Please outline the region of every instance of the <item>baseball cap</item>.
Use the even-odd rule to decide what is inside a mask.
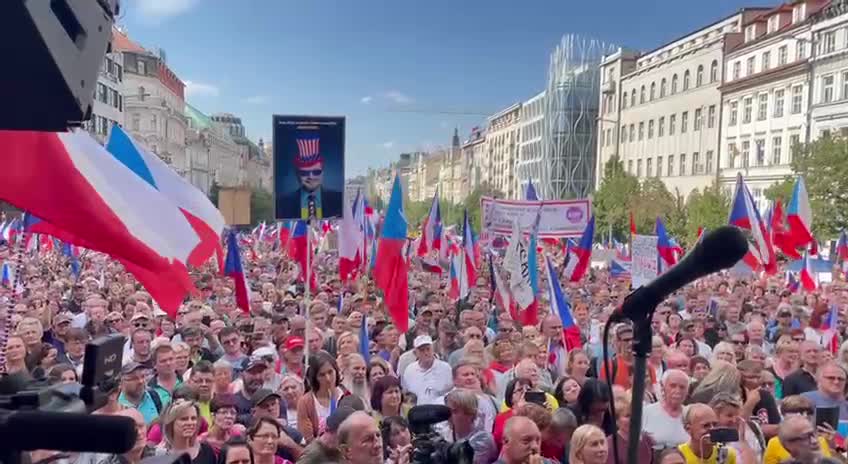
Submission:
[[[253,351],[252,356],[267,357],[276,358],[276,353],[273,348],[267,346],[263,346],[258,348]]]
[[[121,374],[124,375],[128,375],[138,370],[147,368],[143,365],[135,361],[131,361],[123,366],[122,365]]]
[[[281,399],[280,395],[269,389],[262,388],[258,390],[252,395],[251,400],[253,407],[257,407],[262,403],[271,398]]]
[[[268,368],[268,363],[263,357],[259,356],[251,356],[244,361],[244,368],[243,370],[247,371],[255,367],[260,366],[264,368]]]
[[[67,322],[71,322],[73,320],[73,316],[69,313],[67,312],[64,312],[57,314],[55,318],[54,319],[54,324],[59,324]]]
[[[341,424],[351,415],[356,411],[350,407],[346,406],[337,408],[326,420],[326,432],[331,433],[336,433]]]
[[[150,320],[149,316],[147,314],[143,313],[137,313],[133,315],[131,319],[131,322],[135,322],[137,320],[141,319]]]
[[[426,306],[421,309],[420,314],[428,313],[432,314],[432,309],[428,306]]]
[[[293,350],[299,348],[303,348],[305,345],[304,338],[296,336],[288,337],[284,343],[284,348],[288,351]]]
[[[425,345],[430,345],[434,344],[432,338],[428,335],[420,335],[414,339],[414,343],[413,345],[416,349],[421,347]]]

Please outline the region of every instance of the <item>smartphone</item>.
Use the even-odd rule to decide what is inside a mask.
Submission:
[[[524,394],[525,401],[543,406],[546,406],[546,396],[544,392],[534,391],[529,391]]]
[[[817,427],[821,425],[828,424],[833,430],[837,430],[839,423],[839,413],[840,411],[838,407],[826,407],[824,408],[816,408],[815,413],[816,421],[815,419],[815,424]]]
[[[715,428],[710,431],[710,440],[714,443],[730,443],[739,441],[739,437],[738,430],[731,428]]]

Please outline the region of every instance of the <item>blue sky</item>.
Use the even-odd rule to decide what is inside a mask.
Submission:
[[[430,0],[426,1],[396,0],[126,0],[120,23],[127,27],[130,37],[149,49],[164,48],[169,65],[188,85],[188,101],[206,113],[226,111],[243,117],[250,138],[270,140],[272,114],[343,115],[347,117],[346,168],[348,177],[364,173],[369,166],[384,166],[401,152],[431,149],[449,144],[455,126],[464,139],[472,126],[482,125],[486,116],[441,114],[455,112],[490,114],[543,90],[549,54],[564,33],[579,33],[622,46],[648,50],[751,4],[735,0],[684,1],[675,0],[582,2],[571,0]]]

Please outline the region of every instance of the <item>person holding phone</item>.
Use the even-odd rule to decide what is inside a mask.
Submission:
[[[819,369],[817,381],[817,389],[813,391],[807,392],[801,395],[810,400],[816,408],[824,408],[835,407],[839,408],[839,420],[848,420],[848,400],[845,399],[844,393],[848,376],[845,369],[841,367],[838,363],[832,361],[825,364]]]

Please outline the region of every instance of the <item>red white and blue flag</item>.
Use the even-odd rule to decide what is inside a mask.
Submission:
[[[374,279],[377,287],[383,291],[385,303],[395,325],[401,333],[407,333],[409,326],[408,263],[403,251],[407,241],[407,232],[408,224],[403,211],[403,201],[399,175],[396,175],[386,213],[378,248],[374,270]]]
[[[807,244],[814,240],[812,233],[812,213],[807,192],[803,178],[799,176],[796,180],[793,190],[793,194],[787,209],[787,220],[789,227],[789,235],[795,248],[801,247],[806,248]]]
[[[809,260],[808,253],[805,253],[803,259],[801,269],[799,275],[800,283],[805,290],[809,292],[815,291],[818,286],[816,274],[813,271]]]
[[[461,267],[459,254],[453,254],[450,259],[449,278],[449,287],[448,296],[451,300],[455,301],[463,297],[462,292],[463,286],[467,295],[468,286],[466,280],[464,287],[461,282],[461,278],[459,268]]]
[[[306,284],[308,275],[310,288],[313,291],[317,290],[317,278],[311,267],[314,262],[314,255],[313,244],[309,242],[309,227],[306,221],[302,220],[296,220],[290,241],[290,248],[289,252],[292,259],[298,263],[299,271],[298,280]]]
[[[441,218],[440,208],[438,194],[438,189],[433,198],[429,212],[423,223],[417,249],[417,254],[421,259],[423,268],[430,272],[441,274],[442,270],[440,262],[447,258],[447,241]]]
[[[467,209],[464,214],[463,229],[462,254],[462,267],[460,271],[464,274],[463,277],[469,286],[476,285],[477,270],[476,267],[478,252],[477,245],[474,239],[474,234],[468,216]]]
[[[595,219],[594,216],[591,216],[578,244],[569,248],[565,270],[565,278],[570,282],[578,282],[586,273],[590,267],[595,223]]]
[[[621,279],[626,279],[631,277],[631,257],[618,251],[610,264],[610,273],[611,277]]]
[[[793,272],[788,269],[785,273],[785,285],[786,289],[793,293],[797,293],[800,288],[800,283]]]
[[[773,274],[777,272],[777,266],[775,252],[765,224],[761,219],[756,203],[751,195],[740,173],[737,177],[736,188],[732,202],[729,223],[749,232],[752,238],[749,242],[749,251],[742,259],[743,263],[753,271],[764,270],[768,273]]]
[[[339,270],[341,281],[346,282],[355,278],[361,269],[364,258],[362,251],[363,237],[363,231],[361,225],[357,223],[350,205],[345,201],[342,223],[340,229],[338,248],[339,252]]]
[[[657,246],[658,253],[663,268],[667,269],[677,263],[677,256],[674,244],[668,235],[663,220],[658,216],[656,220]]]
[[[777,199],[774,203],[770,211],[768,222],[769,230],[774,247],[782,252],[788,257],[792,259],[801,259],[801,255],[798,253],[791,236],[788,232],[785,225],[785,217],[781,200]]]
[[[233,279],[235,286],[235,297],[237,306],[245,312],[249,314],[250,310],[250,302],[249,291],[246,278],[246,274],[242,265],[240,251],[237,237],[235,231],[231,231],[227,237],[227,253],[224,266],[224,275]]]
[[[836,261],[840,266],[840,268],[844,274],[848,269],[848,236],[844,228],[840,233],[836,246]]]
[[[553,264],[549,257],[545,255],[545,268],[548,285],[548,293],[551,306],[551,312],[559,317],[562,323],[563,331],[563,343],[567,351],[581,347],[581,338],[580,331],[572,317],[570,301],[563,291]]]

